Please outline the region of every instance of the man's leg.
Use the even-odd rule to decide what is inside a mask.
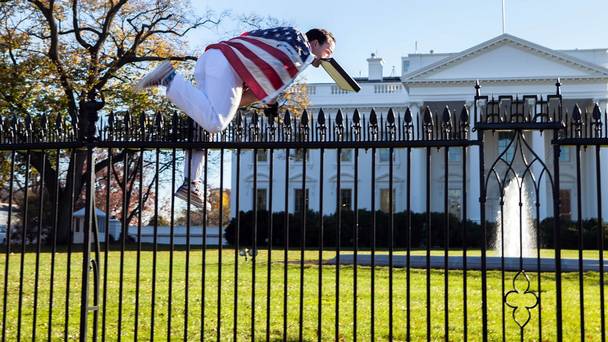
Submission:
[[[215,50],[211,50],[202,55],[197,62],[194,73],[197,84],[196,89],[191,83],[184,80],[181,76],[177,75],[167,91],[167,95],[171,101],[184,111],[200,125],[207,130],[212,132],[224,129],[234,117],[240,103],[242,94],[242,82],[233,70],[221,52]],[[176,193],[179,198],[187,199],[187,188],[190,187],[191,193],[190,200],[199,207],[205,206],[205,196],[203,192],[202,179],[204,151],[198,150],[192,150],[191,164],[188,163],[188,154],[184,166],[184,175],[189,178]],[[192,183],[188,186],[188,180]]]
[[[202,127],[208,131],[214,133],[225,129],[233,118],[239,106],[242,94],[242,81],[234,71],[225,57],[219,50],[208,50],[198,59],[195,71],[195,76],[200,85],[196,87],[190,82],[181,77],[178,73],[168,86],[167,97],[179,108],[187,114]]]

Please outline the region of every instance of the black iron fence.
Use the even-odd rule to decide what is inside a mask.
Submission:
[[[276,118],[239,113],[227,130],[211,135],[178,115],[107,113],[98,118],[103,102],[82,103],[80,118],[65,118],[60,115],[1,118],[0,236],[5,252],[2,263],[2,340],[40,339],[61,340],[181,339],[186,340],[560,340],[605,340],[603,195],[607,193],[602,178],[608,134],[608,117],[601,106],[565,110],[558,82],[554,96],[481,96],[479,84],[473,101],[462,108],[447,108],[438,115],[429,108],[377,111],[304,112],[296,118],[286,111]],[[181,166],[198,167],[193,153],[203,150],[201,189],[205,203],[196,207],[190,194],[185,202],[173,196],[185,177]]]

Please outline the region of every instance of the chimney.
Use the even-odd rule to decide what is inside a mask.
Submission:
[[[372,53],[370,58],[367,59],[368,65],[368,79],[371,80],[380,80],[380,82],[383,78],[383,59],[379,57],[376,57],[376,53]]]

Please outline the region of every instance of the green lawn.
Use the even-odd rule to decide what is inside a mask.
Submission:
[[[205,316],[201,319],[202,283],[202,251],[194,248],[190,253],[189,280],[186,286],[186,252],[182,250],[173,253],[173,278],[169,279],[170,251],[158,252],[154,337],[160,340],[167,340],[167,317],[171,317],[170,339],[180,340],[184,337],[186,288],[189,294],[187,319],[189,340],[201,340],[201,321],[205,340],[217,340],[217,310],[221,308],[221,340],[232,341],[235,274],[235,250],[225,248],[222,254],[221,306],[217,306],[218,290],[219,252],[213,248],[206,252],[205,293],[204,300]],[[49,284],[51,254],[46,252],[40,255],[40,261],[36,340],[46,339],[48,328],[48,308],[50,288],[54,290],[52,335],[54,340],[63,340],[66,293],[67,252],[56,253],[55,283]],[[304,258],[304,302],[303,339],[316,341],[318,290],[318,251],[306,251]],[[502,336],[501,309],[505,307],[507,340],[519,339],[519,329],[512,318],[512,311],[502,304],[501,272],[488,272],[488,320],[490,340],[500,340]],[[124,285],[121,336],[128,340],[134,338],[135,316],[137,251],[126,251],[124,261]],[[251,324],[252,262],[238,257],[238,307],[237,340],[250,340]],[[272,250],[270,340],[281,340],[283,332],[283,271],[285,266],[282,250]],[[578,273],[563,273],[563,327],[565,340],[580,340],[580,314]],[[153,252],[143,250],[141,257],[138,328],[140,340],[150,340]],[[411,332],[413,340],[426,340],[426,270],[411,270]],[[343,265],[340,269],[339,323],[341,340],[353,341],[353,289],[355,268]],[[357,272],[357,338],[366,341],[370,339],[371,311],[371,267],[358,267]],[[113,251],[109,254],[106,338],[112,341],[118,338],[118,316],[120,263],[120,252]],[[300,251],[290,251],[288,267],[288,297],[287,328],[288,340],[298,340],[299,291],[300,277]],[[262,250],[256,259],[255,288],[255,340],[265,340],[268,252]],[[590,272],[584,275],[586,340],[600,340],[600,325],[599,274]],[[449,271],[449,340],[463,341],[463,271]],[[389,319],[389,271],[387,267],[376,267],[375,313],[376,340],[387,340]],[[323,340],[334,340],[336,294],[336,266],[327,265],[323,267],[322,327]],[[30,340],[32,335],[36,257],[36,253],[25,253],[21,337]],[[470,270],[467,275],[468,340],[481,340],[481,273]],[[7,339],[17,339],[20,254],[10,253],[7,314]],[[441,340],[444,335],[444,271],[432,270],[431,275],[431,340]],[[395,269],[393,273],[394,340],[406,340],[406,269]],[[542,338],[548,341],[555,340],[555,275],[548,273],[541,276],[542,298]],[[72,258],[72,271],[69,288],[69,339],[78,339],[79,320],[81,253],[73,253]],[[532,317],[525,330],[525,340],[538,340],[538,306],[532,310]],[[5,253],[0,258],[0,288],[4,288]],[[513,272],[505,275],[505,292],[512,288]],[[532,281],[531,290],[538,291],[538,275],[528,274]],[[171,314],[168,313],[169,284],[173,287]],[[577,251],[564,251],[564,257],[577,257]],[[597,252],[585,250],[585,257],[597,257]],[[323,259],[335,257],[335,252],[325,251]],[[542,251],[542,256],[553,256],[553,251]],[[470,255],[480,254],[471,250]],[[442,255],[439,250],[432,253]]]

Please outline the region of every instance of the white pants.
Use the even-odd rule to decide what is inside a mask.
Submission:
[[[215,133],[225,129],[234,117],[241,101],[243,82],[233,69],[221,51],[212,49],[205,52],[196,62],[194,74],[196,86],[186,80],[181,75],[177,74],[167,90],[167,96],[171,102],[193,119],[196,123],[211,133]],[[201,179],[204,152],[196,149],[192,154],[191,169],[189,164],[187,154],[184,166],[184,174],[192,181]]]

